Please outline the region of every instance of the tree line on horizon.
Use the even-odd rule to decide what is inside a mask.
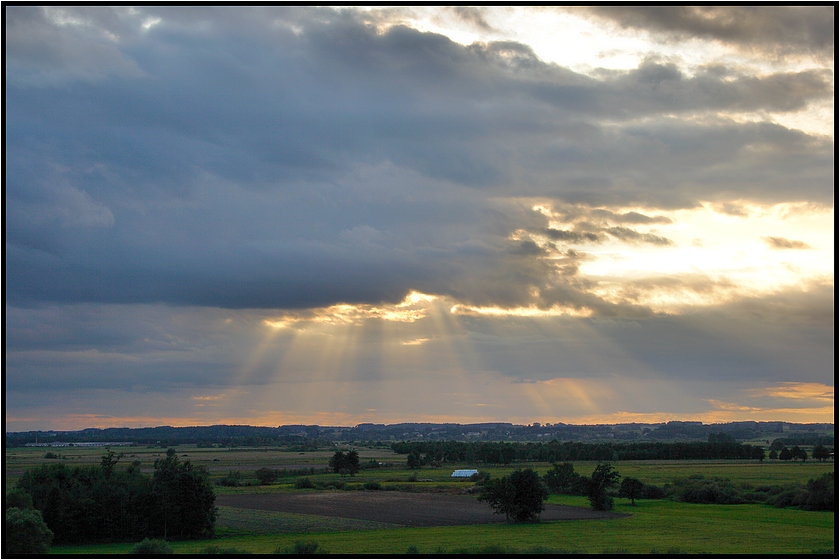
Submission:
[[[394,442],[391,447],[395,453],[409,455],[409,466],[420,466],[424,463],[467,463],[506,464],[526,462],[591,461],[651,460],[691,460],[706,459],[763,460],[766,456],[764,449],[758,446],[739,443],[734,440],[710,436],[710,442],[645,442],[623,443],[593,443],[552,441],[547,443],[499,442],[419,441]]]
[[[138,428],[95,428],[73,431],[43,431],[9,432],[5,434],[5,447],[22,446],[26,444],[62,441],[67,443],[123,441],[166,448],[171,446],[189,444],[204,446],[246,447],[281,446],[293,451],[306,451],[326,448],[336,441],[353,441],[386,447],[393,441],[420,439],[442,441],[548,441],[555,439],[563,441],[610,440],[617,442],[652,441],[704,441],[710,434],[720,432],[741,441],[755,438],[762,434],[777,433],[785,445],[834,446],[833,424],[807,425],[813,432],[783,431],[783,423],[743,422],[712,425],[675,421],[662,424],[574,425],[570,424],[540,425],[516,425],[508,423],[456,424],[403,423],[394,425],[362,424],[352,427],[331,427],[297,425],[273,427],[238,425],[224,425],[179,427],[165,426]]]

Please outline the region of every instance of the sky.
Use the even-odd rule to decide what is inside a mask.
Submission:
[[[5,325],[5,418],[7,431],[228,424],[268,425],[424,422],[611,423],[679,420],[833,422],[835,414],[835,6],[628,6],[582,7],[103,7],[5,6]]]

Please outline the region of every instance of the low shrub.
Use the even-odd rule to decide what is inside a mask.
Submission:
[[[307,554],[315,554],[319,547],[319,544],[316,542],[309,542],[297,541],[294,546],[293,549],[294,554],[300,555]]]
[[[267,468],[263,467],[255,471],[255,476],[259,481],[261,485],[268,485],[276,481],[280,475],[280,472],[276,469]]]
[[[222,547],[215,545],[211,545],[204,548],[201,552],[202,555],[216,555],[233,556],[237,555],[250,554],[250,552],[245,551],[241,550],[231,547]]]
[[[470,481],[475,483],[478,486],[482,486],[490,479],[490,473],[480,471],[468,477]]]
[[[834,473],[826,473],[815,479],[809,480],[806,486],[808,494],[804,504],[801,505],[802,509],[814,511],[834,511],[836,507],[837,495],[835,490]]]
[[[718,504],[740,504],[746,502],[740,489],[728,479],[719,478],[706,479],[701,475],[694,475],[685,479],[676,480],[674,486],[674,497],[679,501],[691,503]]]
[[[315,484],[307,477],[303,477],[305,478],[300,478],[295,481],[294,487],[298,489],[316,488]]]
[[[381,490],[382,488],[379,482],[373,481],[371,482],[366,482],[364,485],[364,489],[367,490],[375,491],[377,490]]]
[[[645,484],[639,497],[643,499],[664,499],[666,496],[666,492],[664,488],[653,485]]]
[[[767,503],[776,507],[798,507],[802,509],[814,511],[833,511],[836,507],[836,494],[834,480],[834,473],[826,473],[815,479],[810,479],[806,485],[796,484],[789,484],[782,487],[774,487],[768,494]]]
[[[155,555],[174,554],[174,552],[170,545],[165,540],[157,539],[149,539],[147,538],[133,546],[130,552],[132,554],[148,556]]]
[[[216,483],[220,486],[231,487],[237,487],[241,485],[241,473],[238,471],[228,471],[230,472]]]

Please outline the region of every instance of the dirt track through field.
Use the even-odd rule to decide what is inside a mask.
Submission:
[[[353,491],[349,492],[306,493],[286,493],[243,495],[221,495],[216,498],[217,505],[292,513],[337,517],[382,522],[405,526],[434,526],[475,524],[505,522],[504,516],[494,514],[490,507],[473,496],[384,491],[370,492]],[[577,507],[547,504],[541,515],[541,521],[614,518],[628,515],[609,512],[599,512]]]

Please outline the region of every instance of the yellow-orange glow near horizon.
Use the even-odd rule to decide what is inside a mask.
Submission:
[[[380,319],[388,321],[411,323],[421,319],[428,315],[429,306],[436,300],[437,296],[411,291],[403,301],[397,304],[388,306],[381,305],[377,306],[366,304],[348,304],[344,303],[297,313],[288,313],[276,318],[262,320],[264,325],[275,329],[290,328],[304,328],[307,323],[316,323],[331,325],[357,325],[368,319]]]
[[[807,383],[785,382],[776,386],[755,390],[752,394],[756,396],[767,396],[784,398],[789,399],[810,399],[834,402],[835,396],[835,387],[817,383]]]
[[[555,317],[559,316],[588,317],[592,316],[592,311],[588,309],[579,309],[561,306],[553,306],[547,309],[543,309],[535,307],[520,307],[512,308],[471,306],[462,304],[455,304],[450,309],[450,313],[454,315],[478,315],[502,317],[506,316],[527,317]]]

